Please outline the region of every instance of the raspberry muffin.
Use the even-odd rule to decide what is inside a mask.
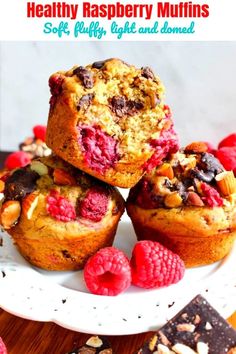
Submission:
[[[212,155],[206,152],[208,147],[204,144],[192,143],[180,152],[174,154],[161,165],[145,176],[130,192],[127,204],[128,212],[139,240],[150,239],[161,243],[179,255],[184,261],[187,267],[199,266],[212,263],[222,258],[230,251],[236,236],[236,180],[232,171],[226,172],[218,160]]]
[[[2,176],[4,186],[2,203],[0,215],[0,222],[2,226],[12,237],[21,254],[32,264],[41,268],[51,270],[73,270],[83,268],[87,259],[101,248],[112,245],[119,220],[124,210],[124,200],[116,189],[96,180],[66,163],[56,156],[51,156],[32,161],[30,165],[13,171]]]
[[[129,65],[118,59],[109,59],[101,62],[96,62],[85,67],[77,66],[68,71],[57,72],[50,77],[49,84],[52,96],[50,100],[50,109],[47,130],[46,143],[56,154],[73,165],[90,174],[112,185],[128,188],[135,185],[146,171],[157,165],[170,152],[177,152],[177,140],[175,132],[173,131],[169,108],[163,102],[164,88],[159,78],[147,66],[140,69]]]

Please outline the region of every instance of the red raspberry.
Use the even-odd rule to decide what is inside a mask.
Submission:
[[[154,168],[161,164],[163,159],[167,157],[168,154],[176,153],[178,151],[179,147],[178,138],[176,133],[173,128],[172,126],[169,130],[165,130],[161,132],[159,139],[153,140],[149,143],[155,150],[154,154],[151,157],[144,165],[143,167],[145,172],[149,172]]]
[[[37,125],[33,127],[33,132],[36,139],[39,139],[43,141],[44,143],[46,139],[46,126],[41,125]]]
[[[208,206],[213,207],[221,207],[223,204],[223,200],[217,190],[207,184],[203,182],[202,184],[201,182],[201,190],[202,190],[204,197],[203,195],[202,199]]]
[[[231,170],[236,171],[236,147],[223,147],[216,151],[216,156],[220,161],[226,170]]]
[[[47,210],[50,215],[57,220],[60,221],[66,222],[73,221],[76,219],[76,212],[74,207],[70,201],[69,201],[65,198],[61,196],[60,195],[58,191],[52,190],[46,199],[47,203]]]
[[[157,288],[171,285],[178,282],[183,278],[185,270],[184,262],[180,258],[180,257],[157,242],[155,242],[148,240],[139,241],[135,246],[133,250],[131,261],[132,283],[137,286],[148,289],[151,288]]]
[[[63,78],[60,74],[53,74],[49,79],[49,83],[50,91],[53,96],[56,96],[60,94],[62,90],[62,84],[64,79]]]
[[[84,152],[86,163],[91,167],[101,173],[102,173],[111,167],[115,164],[119,157],[117,150],[117,141],[113,137],[109,135],[105,132],[103,132],[99,126],[84,126],[80,128],[81,134],[81,138],[82,148]]]
[[[0,338],[0,354],[7,354],[7,350],[5,345],[1,337]]]
[[[5,167],[10,170],[20,167],[23,167],[27,165],[31,162],[31,159],[27,153],[22,151],[16,151],[7,156],[6,160],[5,161]]]
[[[107,247],[100,250],[94,255],[90,257],[84,269],[84,277],[87,287],[91,293],[99,295],[103,295],[114,296],[126,290],[130,286],[131,282],[131,271],[129,261],[125,254],[121,251],[113,247]]]
[[[204,141],[204,142],[207,146],[208,148],[207,152],[213,154],[215,157],[216,150],[214,146],[212,146],[214,145],[208,142]]]
[[[218,148],[227,147],[236,147],[236,133],[233,133],[231,134],[225,138],[219,143]]]
[[[97,222],[101,221],[101,220],[106,213],[108,208],[108,194],[103,188],[96,186],[98,187],[93,187],[88,190],[84,199],[80,202],[79,207],[79,214],[83,217],[92,221]]]

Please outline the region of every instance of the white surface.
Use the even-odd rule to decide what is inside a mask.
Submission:
[[[85,43],[73,42],[68,43],[64,42],[2,42],[0,56],[1,69],[0,78],[0,149],[11,150],[17,148],[18,143],[31,133],[32,126],[39,123],[46,124],[49,107],[48,103],[49,99],[48,78],[51,73],[61,69],[68,69],[75,64],[85,64],[109,57],[119,57],[138,66],[148,65],[153,67],[156,73],[160,76],[166,87],[166,102],[172,107],[176,128],[180,136],[182,145],[193,140],[202,139],[215,143],[227,134],[236,131],[235,116],[236,88],[236,68],[235,64],[236,52],[236,42],[184,42],[180,43],[172,42],[159,43],[129,42],[89,42]]]
[[[216,309],[226,318],[236,309],[236,275],[234,271],[236,260],[236,248],[221,262],[208,266],[187,270],[183,280],[177,284],[166,288],[146,291],[132,286],[124,293],[116,297],[97,296],[87,293],[83,280],[82,271],[74,272],[46,272],[33,267],[20,256],[11,242],[9,236],[3,234],[3,247],[0,247],[0,307],[12,313],[25,318],[41,321],[52,321],[64,327],[82,332],[111,335],[131,334],[154,330],[162,325],[182,308],[196,295],[200,293],[207,298]],[[119,230],[116,237],[115,244],[129,255],[136,240],[132,227],[125,217],[124,221],[120,223]]]

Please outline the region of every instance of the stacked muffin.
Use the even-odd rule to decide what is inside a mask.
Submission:
[[[49,83],[51,91],[50,108],[46,141],[48,147],[52,149],[53,155],[36,159],[25,167],[3,173],[1,177],[2,204],[0,218],[2,226],[12,237],[22,255],[32,264],[45,269],[56,270],[82,269],[89,257],[103,247],[110,246],[113,242],[119,220],[124,210],[124,200],[114,186],[133,187],[145,173],[160,163],[165,156],[177,150],[177,139],[173,129],[169,108],[163,104],[164,88],[159,78],[155,76],[150,68],[137,69],[117,59],[110,59],[102,62],[97,62],[85,67],[75,67],[66,72],[59,72],[50,76]]]
[[[31,263],[44,269],[59,270],[79,269],[83,268],[88,258],[101,248],[112,245],[119,220],[124,211],[124,201],[116,187],[132,188],[127,205],[128,213],[132,220],[138,239],[152,239],[160,242],[181,256],[188,267],[215,262],[229,252],[235,238],[235,194],[236,190],[234,174],[226,173],[221,165],[212,155],[207,153],[207,146],[193,144],[178,153],[178,142],[168,106],[163,103],[164,87],[159,79],[148,66],[138,69],[118,59],[107,59],[85,67],[77,66],[68,71],[58,72],[52,75],[49,80],[51,94],[46,143],[55,155],[34,160],[27,166],[10,172],[6,171],[0,179],[0,192],[2,192],[1,224],[13,238],[20,252]]]

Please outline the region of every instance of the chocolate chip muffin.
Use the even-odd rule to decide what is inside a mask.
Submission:
[[[109,59],[104,61],[94,63],[85,67],[77,66],[68,71],[57,72],[50,77],[49,84],[51,92],[50,107],[47,130],[46,143],[56,154],[73,165],[90,174],[112,185],[127,188],[135,185],[146,171],[158,165],[169,152],[177,152],[177,138],[172,126],[170,110],[163,102],[164,88],[159,78],[147,67],[138,69],[118,59]]]
[[[212,263],[222,258],[230,251],[236,236],[236,180],[232,171],[225,171],[221,164],[214,156],[207,152],[207,146],[203,143],[192,143],[178,153],[174,154],[161,165],[145,176],[130,192],[127,204],[128,213],[131,219],[138,239],[150,239],[161,243],[179,255],[184,261],[187,267],[199,266]]]
[[[0,179],[4,185],[2,196],[0,215],[0,224],[12,237],[21,254],[32,264],[41,268],[51,270],[73,270],[83,268],[87,259],[101,248],[112,245],[119,220],[124,210],[124,202],[119,192],[113,187],[109,186],[78,170],[54,155],[31,161],[30,165],[3,174]]]

